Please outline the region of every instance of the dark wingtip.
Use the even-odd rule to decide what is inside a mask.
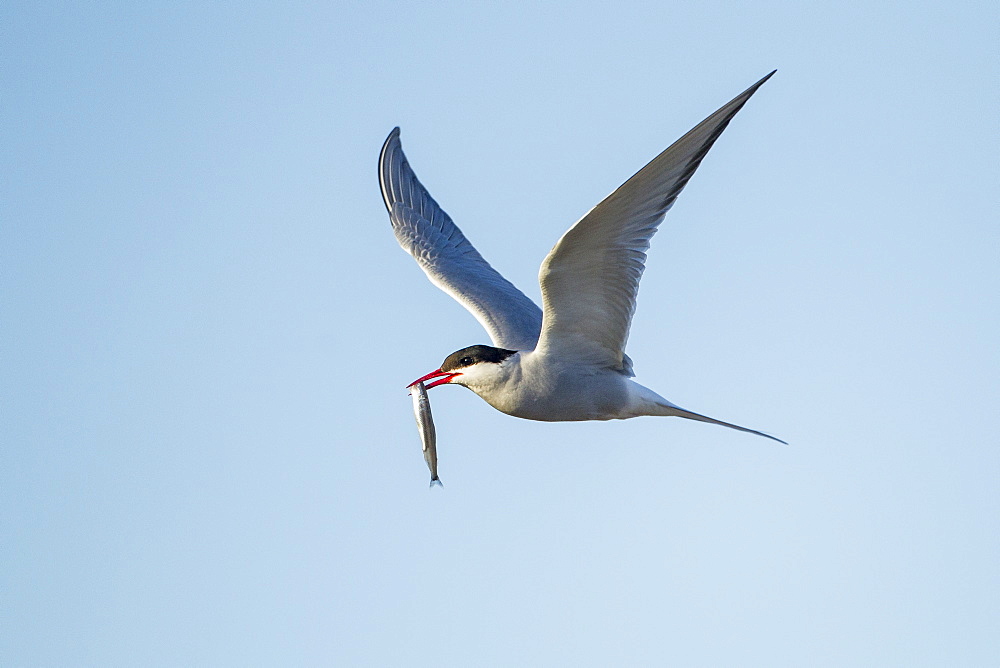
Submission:
[[[762,78],[743,93],[743,95],[752,94],[760,87],[772,77],[777,71],[776,68]]]
[[[382,150],[380,156],[380,166],[383,160],[387,148],[394,139],[398,139],[400,132],[400,128],[397,126],[392,130],[386,138],[383,144]]]
[[[380,187],[384,203],[391,216],[392,204],[390,196],[386,189],[386,182],[387,176],[385,172],[386,158],[387,153],[394,141],[398,143],[398,139],[400,131],[399,126],[396,126],[389,134],[384,142],[380,152],[378,164],[378,172]]]

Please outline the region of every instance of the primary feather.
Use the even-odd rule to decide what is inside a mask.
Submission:
[[[661,153],[614,192],[592,209],[563,235],[543,262],[539,273],[544,313],[538,351],[586,361],[631,375],[631,365],[624,353],[650,239],[704,157],[730,121],[759,87],[771,76],[773,71],[725,105]]]
[[[395,235],[400,245],[413,256],[431,281],[454,298],[475,316],[487,331],[495,347],[516,350],[532,350],[535,346],[541,329],[542,313],[538,306],[493,268],[476,250],[450,218],[432,198],[416,177],[402,150],[398,126],[388,136],[381,152],[379,170],[381,189]]]

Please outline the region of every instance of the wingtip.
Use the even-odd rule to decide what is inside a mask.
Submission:
[[[387,155],[396,151],[402,151],[399,139],[400,128],[397,125],[389,134],[384,142],[380,152],[378,164],[378,175],[384,203],[391,216],[392,204],[391,199],[387,190],[387,182],[389,178],[387,172]]]
[[[757,91],[760,87],[772,77],[778,70],[774,69],[734,98],[726,105],[721,108],[714,114],[707,119],[703,123],[715,117],[716,115],[725,110],[729,111],[726,121],[726,124]]]
[[[774,69],[763,77],[757,82],[750,87],[747,92],[754,92],[772,77],[777,71],[777,69]]]
[[[398,141],[400,133],[400,129],[397,125],[388,135],[385,140],[380,154],[380,166],[383,161],[387,150],[389,146],[394,140]]]
[[[397,125],[387,136],[383,144],[383,148],[382,152],[384,156],[386,148],[393,140],[398,140],[400,133],[400,129]]]

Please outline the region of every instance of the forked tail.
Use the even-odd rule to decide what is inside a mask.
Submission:
[[[656,414],[666,416],[676,416],[684,418],[718,425],[741,431],[758,435],[787,445],[787,442],[763,432],[751,429],[722,421],[686,410],[668,402],[666,404],[662,403],[657,403],[657,408],[660,409]]]

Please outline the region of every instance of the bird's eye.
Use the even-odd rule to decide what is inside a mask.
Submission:
[[[473,361],[471,357],[463,357],[460,361],[460,365],[466,366],[470,365],[474,362]]]

